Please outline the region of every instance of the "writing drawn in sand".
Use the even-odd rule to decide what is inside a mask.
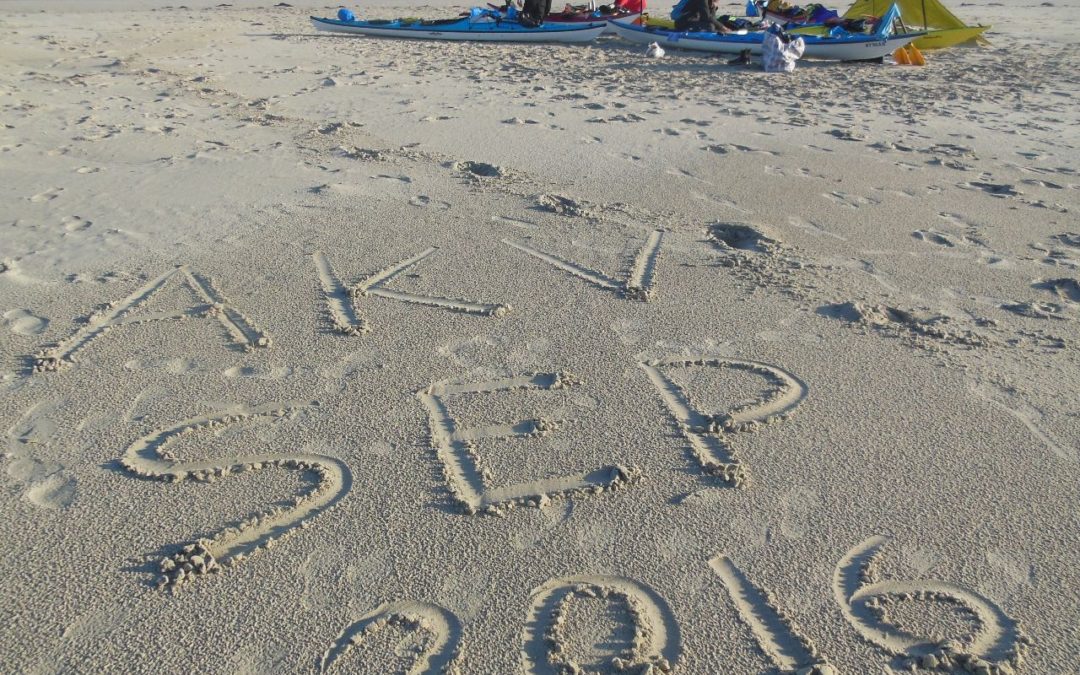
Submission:
[[[78,353],[115,328],[131,325],[165,320],[216,319],[227,331],[234,344],[246,350],[269,347],[272,340],[237,308],[215,287],[210,279],[194,273],[187,266],[181,265],[155,278],[119,302],[107,305],[104,311],[92,314],[87,319],[85,325],[68,338],[36,355],[34,359],[34,372],[56,371],[73,364]],[[175,278],[192,291],[197,302],[189,307],[159,312],[140,312],[138,311]]]
[[[582,575],[551,579],[533,592],[528,617],[523,631],[522,670],[527,673],[541,675],[584,671],[585,665],[577,661],[586,656],[576,648],[570,627],[575,604],[586,602],[618,603],[623,609],[620,620],[630,632],[618,655],[611,656],[609,662],[613,669],[621,672],[664,673],[671,672],[679,656],[681,644],[678,626],[670,609],[662,598],[648,586],[627,578],[607,575]],[[605,641],[608,648],[614,645]]]
[[[836,675],[836,671],[819,652],[813,642],[799,631],[789,614],[784,611],[768,591],[755,585],[726,555],[718,555],[708,563],[721,579],[733,602],[742,620],[748,627],[762,651],[776,669],[781,672],[802,675]]]
[[[764,425],[784,418],[794,410],[806,396],[807,388],[797,377],[777,367],[755,361],[699,356],[670,356],[664,358],[639,362],[658,391],[673,416],[680,431],[689,442],[691,453],[705,473],[719,477],[726,483],[734,487],[743,486],[749,479],[748,469],[732,449],[731,439],[736,433],[753,431]],[[768,392],[754,401],[742,405],[726,413],[714,414],[703,412],[695,408],[688,393],[667,372],[673,369],[695,367],[724,368],[747,372],[764,378],[772,387]]]
[[[517,504],[532,506],[545,506],[552,496],[573,493],[597,493],[616,488],[633,481],[638,471],[619,466],[606,466],[591,472],[545,478],[494,488],[487,486],[485,476],[478,466],[476,444],[479,440],[542,437],[558,430],[558,422],[547,419],[532,419],[468,428],[460,427],[448,410],[447,400],[455,396],[465,396],[529,390],[557,390],[581,384],[575,376],[565,373],[541,373],[477,382],[445,381],[433,384],[417,394],[429,414],[431,443],[443,467],[449,491],[469,515],[479,512],[499,514]]]
[[[593,270],[581,264],[552,255],[527,245],[504,239],[503,243],[539,259],[548,264],[599,288],[610,291],[627,298],[648,301],[652,296],[655,283],[656,271],[664,234],[663,230],[653,230],[637,253],[629,270],[620,278],[616,278],[599,271]]]
[[[975,592],[957,584],[936,580],[919,580],[911,581],[884,579],[879,571],[881,550],[888,540],[885,536],[873,536],[852,548],[838,563],[833,576],[833,591],[842,613],[863,639],[904,660],[904,669],[922,668],[1003,675],[1019,669],[1030,640],[1021,633],[1019,623],[1011,619],[994,603]],[[889,618],[889,609],[904,601],[947,603],[968,612],[977,630],[963,641],[957,639],[935,640],[915,635],[897,626]]]
[[[354,646],[359,646],[379,631],[391,626],[414,633],[423,633],[424,641],[411,664],[405,672],[410,675],[449,673],[460,657],[461,626],[457,618],[444,608],[430,603],[413,601],[404,601],[383,604],[351,624],[340,634],[331,647],[321,658],[318,665],[320,672],[326,672]]]
[[[294,497],[292,508],[277,507],[249,516],[236,526],[227,527],[212,536],[184,546],[180,552],[160,561],[161,586],[174,587],[203,575],[219,572],[261,549],[270,549],[278,538],[298,528],[306,527],[311,519],[328,510],[348,492],[351,486],[351,473],[343,462],[331,456],[296,453],[270,453],[185,462],[173,455],[168,446],[186,435],[262,417],[281,418],[308,404],[272,403],[253,407],[239,406],[231,411],[193,417],[139,438],[127,448],[121,462],[128,471],[140,477],[176,482],[187,479],[208,482],[231,475],[275,466],[313,474],[316,483],[308,492]]]
[[[335,274],[328,258],[320,251],[314,252],[313,257],[326,300],[327,312],[330,322],[336,331],[348,335],[358,336],[371,331],[368,322],[361,317],[357,308],[358,299],[369,297],[378,297],[481,316],[503,317],[513,308],[507,304],[492,304],[435,296],[422,295],[391,289],[386,285],[395,278],[434,254],[439,249],[431,247],[412,257],[406,259],[364,278],[349,287]]]

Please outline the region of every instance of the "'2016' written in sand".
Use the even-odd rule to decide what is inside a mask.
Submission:
[[[1015,624],[991,602],[959,586],[930,581],[913,584],[877,580],[870,569],[882,542],[874,539],[849,553],[847,569],[864,560],[857,575],[838,568],[834,589],[846,617],[866,639],[894,654],[917,658],[921,667],[959,666],[996,672],[1018,665],[1025,642]],[[314,478],[311,490],[294,498],[292,508],[276,507],[190,545],[161,562],[162,585],[174,588],[198,576],[218,572],[259,550],[273,547],[276,538],[307,525],[342,499],[351,489],[351,472],[343,462],[327,455],[261,454],[217,460],[181,461],[167,449],[174,439],[199,430],[261,417],[283,417],[312,403],[288,401],[187,419],[138,439],[126,450],[121,464],[137,476],[172,481],[187,479],[210,481],[236,473],[278,465]],[[737,435],[786,416],[801,403],[808,389],[796,376],[776,366],[749,360],[679,355],[638,363],[658,392],[702,471],[735,488],[746,484],[750,473],[731,445]],[[463,429],[448,411],[447,400],[460,396],[495,395],[516,390],[556,390],[583,384],[570,373],[533,373],[498,380],[436,382],[416,394],[428,413],[432,447],[444,470],[448,490],[466,513],[501,514],[517,505],[540,506],[561,495],[604,492],[633,483],[640,471],[620,466],[601,467],[577,474],[491,488],[477,463],[476,441],[541,436],[556,432],[559,422],[541,418]],[[208,280],[182,265],[155,278],[123,300],[90,317],[83,329],[34,357],[34,372],[57,371],[76,362],[76,354],[115,328],[157,320],[212,319],[222,323],[235,343],[247,350],[271,347],[271,339]],[[558,609],[576,597],[620,597],[627,603],[635,625],[635,649],[625,667],[636,663],[665,672],[678,652],[667,645],[663,625],[671,618],[658,596],[636,582],[616,578],[584,577],[555,580],[536,592],[534,611],[549,615],[533,617],[524,633],[527,670],[564,669],[572,664],[564,653],[542,647],[558,644]],[[330,323],[341,333],[357,336],[371,330],[356,308],[359,298],[378,297],[483,316],[503,316],[511,306],[405,293],[386,287],[391,280],[436,252],[431,248],[348,286],[339,279],[326,256],[317,251],[312,257],[324,292]],[[764,591],[754,587],[725,556],[711,562],[762,648],[778,669],[825,673],[829,668]],[[955,644],[930,645],[898,629],[888,632],[883,600],[896,596],[951,602],[970,609],[982,626],[980,638],[963,650]],[[423,656],[423,663],[431,667],[456,655],[456,620],[442,609],[421,602],[382,607],[350,627],[322,661],[323,668],[388,619],[435,632],[435,647]],[[731,369],[760,376],[769,384],[769,391],[755,401],[720,414],[698,411],[670,372],[693,367]],[[623,281],[521,244],[506,243],[594,285],[632,299],[650,299],[663,233],[657,230],[648,237]],[[200,303],[186,308],[150,314],[138,310],[173,280],[188,286]]]

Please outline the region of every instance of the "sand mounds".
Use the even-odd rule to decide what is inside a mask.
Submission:
[[[881,304],[873,305],[850,301],[825,305],[817,309],[818,314],[828,318],[837,319],[891,336],[907,338],[917,345],[928,348],[943,345],[963,347],[969,349],[988,347],[992,343],[991,339],[968,329],[956,327],[954,320],[944,315],[925,311],[905,310]]]

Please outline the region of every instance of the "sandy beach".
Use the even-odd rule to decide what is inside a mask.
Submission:
[[[315,33],[307,17],[335,15],[323,2],[0,1],[0,427],[6,435],[0,469],[0,672],[427,673],[1076,673],[1080,667],[1080,92],[1080,1],[950,3],[970,23],[992,24],[989,47],[927,51],[927,67],[803,61],[789,76],[724,64],[728,58],[671,50],[660,60],[612,36],[581,46],[416,42]],[[352,8],[363,18],[450,17],[469,6],[381,0]]]

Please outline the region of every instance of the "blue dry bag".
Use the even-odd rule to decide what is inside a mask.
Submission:
[[[749,17],[755,17],[759,16],[759,12],[758,7],[755,0],[747,0],[746,9],[746,15]]]
[[[342,8],[338,10],[337,16],[340,21],[351,22],[356,20],[354,13],[350,10],[346,8]]]

